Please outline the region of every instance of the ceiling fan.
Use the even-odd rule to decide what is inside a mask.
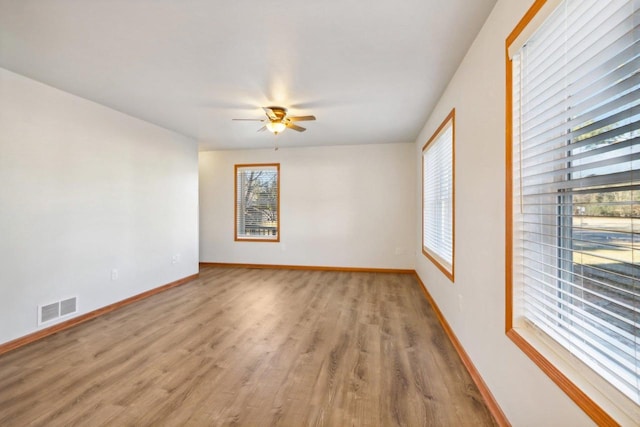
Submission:
[[[300,132],[304,132],[306,128],[297,125],[293,122],[316,120],[315,116],[311,115],[305,116],[287,116],[287,108],[276,106],[270,106],[268,107],[263,107],[267,117],[266,119],[232,119],[239,121],[253,121],[266,122],[266,124],[257,131],[260,132],[268,130],[276,135],[288,128]]]

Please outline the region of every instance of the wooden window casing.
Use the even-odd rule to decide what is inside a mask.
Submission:
[[[536,0],[506,40],[505,52],[506,64],[506,229],[505,273],[506,279],[506,303],[505,324],[507,336],[581,408],[599,425],[618,425],[617,419],[627,421],[640,419],[638,406],[604,380],[597,371],[590,368],[551,337],[525,317],[524,298],[529,298],[522,288],[525,278],[520,262],[516,263],[516,255],[522,256],[524,233],[530,233],[531,216],[527,218],[526,228],[520,225],[516,228],[516,219],[526,215],[528,193],[523,195],[528,183],[521,182],[524,176],[522,158],[527,159],[521,137],[514,141],[515,134],[522,135],[522,129],[514,130],[522,125],[523,105],[531,99],[522,100],[522,96],[518,94],[521,104],[515,104],[514,94],[522,91],[522,83],[514,77],[524,75],[521,68],[514,68],[514,51],[519,50],[560,4],[560,0]],[[538,173],[535,177],[553,174],[558,177],[566,170],[566,176],[548,186],[559,188],[556,198],[557,210],[553,212],[541,208],[539,215],[556,218],[557,236],[541,237],[541,245],[551,248],[557,246],[558,265],[545,264],[552,270],[562,272],[557,278],[559,300],[569,294],[563,286],[571,287],[574,273],[565,263],[576,263],[567,253],[580,252],[566,242],[576,241],[574,236],[565,234],[566,229],[570,234],[574,228],[573,217],[583,214],[578,205],[569,211],[565,208],[572,205],[564,200],[576,191],[570,187],[574,179],[581,195],[591,186],[602,191],[611,191],[607,184],[597,185],[588,184],[589,180],[598,181],[591,175],[577,179],[572,176],[572,172],[584,168],[588,153],[577,151],[576,146],[582,149],[590,135],[582,135],[582,139],[573,139],[577,129],[589,129],[583,124],[573,125],[570,118],[565,126],[567,149],[555,148],[559,155],[548,162],[556,169]],[[575,117],[578,113],[568,104],[567,110]],[[571,323],[561,317],[557,317],[557,324]],[[630,134],[637,131],[637,125],[631,123],[627,128],[636,127]],[[536,141],[536,150],[543,146],[542,142]],[[605,147],[593,153],[605,152],[610,149]],[[596,164],[598,159],[594,153],[591,161]],[[573,1],[572,7],[583,6]],[[628,145],[633,145],[634,141],[623,141]],[[594,85],[592,90],[597,94],[598,87]],[[613,70],[623,71],[621,66]],[[603,163],[611,160],[603,157]],[[572,164],[572,159],[581,159]],[[552,228],[542,223],[547,230]],[[566,102],[570,102],[572,98],[565,98]],[[585,50],[587,56],[592,51]],[[576,29],[570,25],[565,28]],[[529,135],[538,135],[535,131]],[[537,183],[533,187],[542,185]]]
[[[279,242],[281,233],[280,226],[280,163],[269,163],[267,164],[237,164],[234,168],[234,240],[245,242]]]
[[[455,109],[452,109],[422,149],[421,167],[422,177],[422,253],[453,283],[455,276]],[[437,157],[430,160],[435,161],[433,171],[429,171],[425,162],[429,162],[430,151],[437,144],[443,144]],[[437,197],[433,196],[437,192]]]

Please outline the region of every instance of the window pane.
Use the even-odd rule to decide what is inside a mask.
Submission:
[[[235,227],[236,231],[236,240],[262,240],[279,241],[279,165],[274,165],[236,165],[235,189],[236,207]]]
[[[454,249],[454,158],[453,154],[454,146],[454,111],[452,111],[423,149],[423,253],[433,261],[449,278],[453,280]]]
[[[634,401],[640,403],[640,251],[639,239],[640,223],[640,100],[639,2],[627,0],[565,0],[516,54],[512,62],[513,190],[513,263],[518,275],[511,279],[522,292],[522,316],[533,326],[550,336]]]

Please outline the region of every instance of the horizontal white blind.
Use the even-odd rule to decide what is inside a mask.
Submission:
[[[524,318],[553,338],[633,400],[640,403],[640,218],[640,0],[565,0],[513,57],[513,83],[514,269],[519,275],[512,280],[521,284]]]
[[[428,145],[423,153],[423,238],[424,249],[433,253],[444,263],[444,267],[450,272],[453,264],[453,153],[453,128],[451,119],[432,143]]]
[[[277,166],[266,165],[258,166],[236,166],[236,238],[257,239],[277,239],[279,231],[278,226],[278,170]]]

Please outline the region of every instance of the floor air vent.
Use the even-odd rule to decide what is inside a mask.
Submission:
[[[64,317],[77,312],[77,297],[70,298],[44,305],[39,306],[38,315],[38,325],[47,323],[59,318]]]

